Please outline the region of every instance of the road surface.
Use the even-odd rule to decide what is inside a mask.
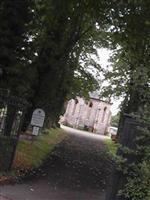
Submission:
[[[0,200],[104,200],[105,196],[106,180],[109,175],[110,171],[110,167],[109,160],[107,156],[105,147],[103,143],[105,137],[96,135],[82,131],[79,131],[69,128],[63,126],[64,130],[68,133],[68,137],[61,143],[57,146],[42,170],[41,174],[35,177],[25,180],[21,183],[12,185],[0,186]]]

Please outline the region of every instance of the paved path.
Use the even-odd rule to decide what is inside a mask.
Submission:
[[[0,200],[105,200],[105,195],[106,179],[109,173],[109,163],[106,154],[105,148],[102,141],[105,137],[95,136],[86,132],[78,131],[69,128],[63,127],[68,133],[68,138],[63,141],[60,145],[58,145],[47,163],[44,167],[43,171],[40,176],[32,178],[33,179],[23,181],[22,184],[9,185],[0,187]]]

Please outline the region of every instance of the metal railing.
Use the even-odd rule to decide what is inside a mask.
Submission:
[[[20,132],[23,119],[24,113],[28,104],[27,103],[26,101],[20,98],[11,95],[9,90],[4,89],[0,89],[0,170],[8,170],[11,168],[15,154],[16,147],[18,142]]]

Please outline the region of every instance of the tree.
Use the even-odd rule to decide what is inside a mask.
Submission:
[[[13,94],[21,96],[26,95],[28,90],[30,86],[28,82],[30,79],[29,75],[31,70],[27,65],[29,65],[29,61],[31,58],[30,44],[29,37],[30,33],[29,30],[29,26],[33,18],[33,14],[32,10],[33,6],[33,1],[26,0],[22,1],[17,0],[13,1],[9,0],[2,0],[0,3],[0,46],[1,50],[0,55],[0,66],[1,72],[0,83],[0,87],[10,89]]]
[[[46,120],[46,125],[50,126],[57,122],[64,103],[68,95],[72,94],[72,90],[74,90],[74,94],[79,94],[80,89],[85,90],[82,85],[85,83],[89,86],[86,90],[86,95],[90,89],[91,91],[97,87],[97,83],[95,79],[88,70],[79,63],[81,59],[87,60],[87,54],[96,52],[96,46],[100,45],[99,28],[96,27],[96,20],[93,11],[94,7],[91,7],[92,3],[91,1],[82,2],[78,1],[39,1],[37,4],[37,8],[35,13],[37,13],[37,27],[34,38],[35,38],[35,44],[37,51],[37,57],[34,63],[36,67],[38,74],[37,84],[34,87],[34,93],[30,100],[33,105],[29,112],[27,117],[29,122],[31,112],[34,108],[39,107],[43,108],[46,112],[47,119]],[[99,66],[94,63],[90,63],[94,68]],[[102,21],[101,25],[103,25],[103,13],[100,13],[102,17]],[[79,88],[75,87],[79,84]],[[103,4],[101,5],[105,8]],[[90,82],[90,84],[86,83]]]
[[[118,113],[114,116],[112,116],[111,121],[111,126],[113,126],[118,127],[119,123],[120,115],[120,113]]]
[[[32,81],[34,76],[33,71],[30,66],[31,57],[33,60],[33,55],[31,50],[30,37],[31,33],[30,33],[29,29],[32,23],[34,12],[33,14],[34,1],[26,0],[22,1],[16,0],[13,1],[9,0],[2,0],[0,3],[0,50],[1,48],[0,55],[0,88],[8,90],[14,95],[16,95],[20,97],[27,98],[31,92],[30,87]],[[6,135],[10,134],[9,130],[12,126],[13,120],[10,120],[10,118],[13,118],[16,111],[11,106],[7,106],[7,111],[6,122],[7,126],[4,134]]]
[[[118,152],[122,159],[119,163],[120,168],[117,170],[110,195],[108,199],[120,200],[129,199],[149,199],[147,175],[150,174],[149,167],[147,160],[150,149],[146,141],[146,137],[149,137],[149,130],[146,124],[148,123],[148,111],[150,107],[149,103],[150,93],[150,89],[149,85],[150,81],[149,52],[150,37],[149,16],[150,3],[147,1],[129,1],[117,2],[119,3],[116,9],[111,10],[112,21],[113,27],[110,29],[112,33],[113,45],[115,44],[120,53],[114,65],[118,71],[114,71],[112,80],[114,85],[119,83],[120,81],[124,82],[123,86],[126,90],[125,100],[122,107],[122,113],[120,123],[120,141],[122,146]],[[133,135],[132,140],[129,140],[129,136],[127,132],[125,132],[127,124],[125,122],[126,118],[124,117],[123,113],[126,113],[136,117],[136,122],[145,127],[140,131],[131,126],[129,130],[131,130]],[[141,149],[145,149],[141,157]],[[117,86],[117,89],[122,89],[122,87]],[[117,74],[122,75],[118,79]],[[144,166],[146,171],[142,170]],[[146,186],[143,182],[147,184]]]

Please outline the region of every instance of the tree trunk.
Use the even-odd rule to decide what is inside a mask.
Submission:
[[[21,128],[21,131],[25,132],[28,128],[30,124],[32,115],[34,108],[32,105],[31,107],[30,107],[27,109],[25,114],[24,117]]]

